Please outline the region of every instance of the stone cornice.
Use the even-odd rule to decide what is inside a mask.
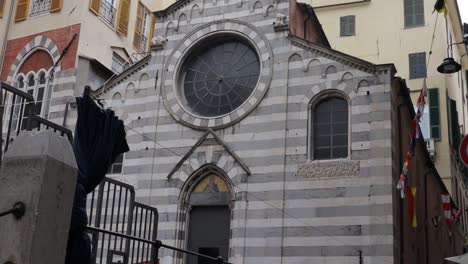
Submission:
[[[142,59],[129,67],[129,68],[125,70],[121,73],[113,77],[104,85],[100,87],[94,91],[93,92],[95,95],[104,93],[111,89],[116,85],[120,83],[139,70],[147,65],[148,65],[149,61],[150,61],[151,55],[148,55]]]
[[[296,46],[312,52],[320,56],[331,59],[335,61],[359,70],[370,73],[375,74],[379,72],[383,72],[387,71],[396,72],[395,67],[391,64],[377,65],[341,52],[313,43],[298,37],[294,36],[290,34],[288,37],[292,44]]]

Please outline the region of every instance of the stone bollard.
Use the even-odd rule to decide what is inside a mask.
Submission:
[[[16,202],[23,202],[25,206],[24,216],[10,214],[0,217],[0,264],[10,263],[25,264],[63,264],[65,260],[66,249],[77,173],[77,167],[72,147],[68,140],[51,131],[43,131],[39,132],[23,132],[18,136],[5,155],[0,172],[0,212],[11,209]]]

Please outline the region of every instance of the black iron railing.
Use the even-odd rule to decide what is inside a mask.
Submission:
[[[137,202],[135,200],[135,192],[133,186],[120,182],[110,178],[105,178],[100,184],[88,197],[88,206],[89,224],[93,247],[92,249],[93,263],[98,263],[102,264],[109,263],[139,263],[152,262],[156,260],[155,248],[149,243],[114,235],[110,233],[100,232],[95,232],[95,228],[152,241],[156,240],[158,217],[157,209]]]
[[[5,153],[8,149],[10,144],[13,140],[21,131],[26,130],[30,131],[32,130],[51,129],[63,136],[66,136],[71,143],[73,139],[71,130],[43,118],[35,114],[34,110],[36,107],[36,103],[32,95],[10,85],[4,82],[0,82],[1,101],[0,110],[1,108],[0,120],[0,124],[2,124],[2,138],[3,148],[0,154]],[[4,129],[6,126],[6,132]]]
[[[87,230],[91,235],[92,239],[92,263],[103,264],[110,264],[117,263],[128,264],[157,263],[157,254],[160,247],[174,250],[208,259],[221,264],[226,262],[221,258],[216,258],[190,251],[177,248],[162,244],[157,238],[158,212],[156,208],[136,202],[135,199],[135,191],[133,186],[110,178],[105,178],[100,184],[88,197],[88,206],[87,210],[89,217]]]
[[[117,11],[113,4],[113,3],[110,2],[106,0],[102,0],[101,2],[100,0],[100,17],[107,23],[111,26],[114,27],[115,25],[115,23]]]
[[[171,246],[164,244],[159,240],[153,240],[153,241],[136,237],[114,232],[107,230],[91,227],[88,226],[88,231],[92,233],[99,233],[106,234],[110,236],[120,237],[124,239],[135,241],[141,243],[150,244],[154,249],[156,256],[158,251],[161,248],[165,248],[176,251],[186,254],[197,256],[205,259],[210,260],[214,263],[221,264],[231,264],[225,261],[222,257],[214,257],[202,254],[188,250],[181,249]],[[147,263],[156,264],[158,260],[150,260],[152,261],[140,262],[107,262],[108,264],[121,263],[136,264]]]

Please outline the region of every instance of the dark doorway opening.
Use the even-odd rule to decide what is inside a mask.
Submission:
[[[193,206],[190,212],[188,246],[188,250],[197,252],[215,257],[221,256],[224,260],[228,259],[230,228],[230,210],[228,206]],[[187,256],[187,264],[214,264],[216,262],[193,256]]]

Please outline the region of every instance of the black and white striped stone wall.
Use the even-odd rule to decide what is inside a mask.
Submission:
[[[131,72],[120,83],[107,89],[102,95],[126,123],[130,150],[125,156],[123,174],[112,176],[136,186],[138,201],[157,207],[160,212],[158,237],[166,244],[185,247],[186,227],[185,206],[181,200],[184,184],[196,170],[206,164],[214,164],[226,173],[233,185],[235,200],[232,204],[230,252],[229,261],[236,264],[253,263],[359,263],[359,249],[364,257],[364,263],[393,263],[393,250],[391,128],[391,99],[390,94],[393,66],[377,66],[288,35],[288,31],[275,31],[273,23],[278,13],[289,15],[289,2],[264,0],[254,2],[229,0],[208,1],[192,0],[157,20],[155,34],[168,39],[163,47],[153,51],[152,58],[146,66]],[[207,35],[225,31],[236,32],[252,40],[255,44],[262,64],[261,85],[247,103],[230,116],[213,121],[191,117],[180,109],[173,88],[178,64],[192,44]],[[341,93],[349,99],[350,120],[349,133],[349,155],[348,159],[318,162],[310,160],[308,141],[310,106],[316,98],[328,92]],[[192,154],[167,180],[168,175],[205,132],[203,128],[213,128],[216,134],[251,170],[250,176],[226,149],[210,136]],[[162,264],[182,263],[183,259],[170,250],[160,250]]]

